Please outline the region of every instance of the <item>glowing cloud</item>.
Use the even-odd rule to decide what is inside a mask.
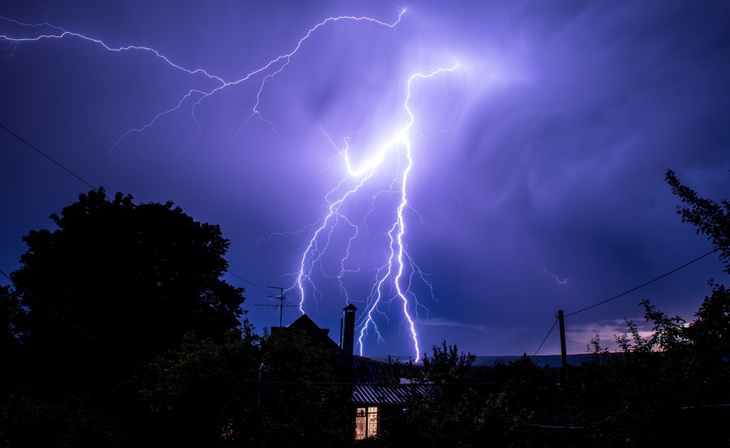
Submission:
[[[410,106],[414,82],[456,70],[459,64],[446,68],[440,68],[427,73],[414,73],[406,81],[406,92],[403,104],[405,120],[394,124],[391,139],[367,151],[369,155],[356,168],[351,162],[349,155],[350,148],[346,139],[344,148],[338,150],[347,169],[347,175],[327,196],[328,207],[325,216],[315,228],[301,257],[296,283],[300,296],[300,309],[303,313],[309,296],[316,298],[322,295],[314,278],[315,268],[319,269],[318,274],[325,277],[332,275],[337,278],[339,289],[346,302],[358,301],[348,293],[345,279],[351,271],[346,267],[351,256],[353,245],[367,230],[369,218],[383,202],[391,211],[389,228],[385,229],[384,248],[380,264],[374,267],[370,292],[365,301],[365,310],[358,322],[357,346],[362,355],[364,342],[370,331],[374,332],[378,340],[383,340],[375,320],[375,314],[388,316],[384,310],[395,302],[402,312],[403,323],[411,340],[416,362],[420,359],[420,350],[415,323],[418,309],[421,305],[412,289],[412,283],[419,279],[430,289],[431,285],[408,252],[405,237],[407,222],[404,212],[408,207],[408,177],[413,167],[414,153],[410,137],[415,124],[415,116]],[[332,238],[342,227],[345,234],[341,236],[346,242],[339,257],[339,270],[330,275],[327,271],[325,256],[332,244]],[[347,205],[364,198],[362,208],[354,212],[347,211]],[[378,201],[383,195],[396,199],[389,201]],[[358,263],[356,270],[362,269]]]
[[[416,324],[419,308],[424,309],[414,290],[414,283],[419,282],[433,296],[432,286],[409,253],[406,240],[410,211],[417,215],[409,206],[409,176],[414,166],[414,157],[423,157],[414,150],[412,140],[417,121],[417,114],[412,105],[414,86],[421,83],[426,86],[430,78],[446,74],[458,69],[458,63],[450,62],[447,66],[413,71],[393,83],[400,85],[400,110],[392,117],[377,117],[382,126],[379,134],[384,141],[352,142],[348,136],[338,145],[324,132],[340,158],[343,170],[340,179],[326,195],[322,219],[300,231],[306,241],[300,255],[294,282],[289,289],[298,291],[300,312],[324,298],[323,289],[331,287],[327,283],[336,280],[337,294],[344,304],[354,302],[361,304],[362,311],[358,321],[357,345],[361,355],[368,336],[374,335],[379,342],[383,340],[377,321],[396,314],[400,318],[417,362],[421,356]],[[111,53],[141,52],[150,54],[156,60],[175,71],[194,78],[199,85],[184,92],[174,104],[153,114],[151,119],[122,133],[108,151],[112,153],[131,134],[144,132],[156,125],[161,118],[174,112],[189,111],[191,118],[197,125],[196,112],[203,101],[228,88],[246,83],[253,84],[255,94],[242,128],[254,118],[270,124],[260,111],[262,97],[273,79],[286,70],[292,60],[312,36],[322,28],[337,22],[362,22],[378,27],[395,28],[401,21],[406,10],[402,10],[391,23],[364,16],[342,16],[328,17],[309,28],[288,52],[275,56],[262,65],[235,79],[227,79],[203,68],[188,68],[174,61],[156,48],[138,45],[113,46],[99,39],[48,23],[31,24],[0,17],[16,34],[0,33],[0,42],[6,42],[5,51],[12,55],[18,46],[50,40],[75,40]],[[355,295],[353,284],[361,285],[365,280],[369,285],[369,293]],[[359,129],[343,130],[357,135]]]

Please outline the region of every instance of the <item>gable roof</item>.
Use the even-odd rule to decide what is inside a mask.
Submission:
[[[433,397],[436,386],[432,384],[412,383],[403,379],[397,380],[393,374],[390,363],[356,355],[352,357],[348,370],[352,371],[354,383],[350,403],[363,406],[372,405],[401,405],[406,403],[409,398],[418,396]],[[320,328],[309,316],[303,314],[286,328],[276,327],[271,330],[282,331],[296,329],[307,335],[313,343],[329,349],[335,349],[342,354],[342,349],[329,336],[329,329]]]
[[[325,348],[341,351],[341,349],[337,343],[329,337],[329,329],[320,328],[310,317],[305,314],[303,314],[288,326],[287,329],[294,328],[303,332],[309,336],[313,342],[322,346]]]

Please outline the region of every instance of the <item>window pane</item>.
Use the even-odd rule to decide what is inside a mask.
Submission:
[[[377,436],[378,428],[378,407],[363,407],[361,408],[356,408],[355,427],[355,440],[362,440],[366,438]]]
[[[358,411],[358,415],[356,416],[355,429],[355,440],[364,440],[367,436],[367,427],[366,429],[367,422],[365,414],[361,415]]]
[[[367,424],[367,437],[376,437],[378,430],[378,417],[377,413],[378,409],[377,407],[368,407]]]
[[[369,416],[368,423],[368,437],[376,437],[378,428],[377,415],[373,416]]]

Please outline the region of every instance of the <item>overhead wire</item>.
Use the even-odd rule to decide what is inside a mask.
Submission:
[[[573,312],[564,314],[566,318],[603,305],[644,287],[687,267],[696,262],[720,250],[718,247],[681,265],[663,274],[623,292],[614,296]],[[556,324],[559,322],[557,318],[532,357],[534,358],[538,353],[554,329]]]
[[[270,291],[261,286],[257,285],[256,283],[252,282],[233,272],[228,271],[228,275],[229,274],[245,282],[266,293],[270,295]],[[313,311],[306,311],[308,315],[316,316],[317,317],[330,322],[337,323],[338,321],[319,314]]]
[[[0,127],[12,136],[24,144],[37,152],[65,171],[72,176],[92,189],[98,189],[96,187],[71,170],[30,142],[0,122]],[[270,293],[266,289],[234,273],[229,271],[230,274],[259,289],[267,293]],[[86,333],[86,332],[51,309],[51,308],[44,304],[49,310],[61,318],[65,320],[80,331]],[[12,281],[4,272],[0,271],[0,273]],[[38,302],[43,303],[39,299]]]
[[[77,179],[88,186],[92,189],[98,189],[96,187],[75,173],[53,158],[44,152],[24,138],[4,125],[5,124],[0,123],[0,127],[14,137],[46,158]]]
[[[558,323],[558,319],[555,319],[552,326],[551,327],[535,352],[532,356],[531,358],[534,358],[538,353],[554,329],[557,323]]]
[[[252,282],[233,272],[229,270],[228,273],[229,274],[247,283],[264,292],[270,295],[270,291],[261,286],[257,285],[256,283]]]
[[[565,317],[570,317],[608,303],[646,286],[674,273],[720,250],[718,247],[684,264],[650,280],[630,289],[614,296],[591,305],[573,312],[565,314]],[[0,127],[15,138],[40,154],[81,182],[93,189],[98,188],[87,181],[44,152],[24,138],[0,122]],[[234,273],[229,271],[230,274],[236,277],[268,294],[268,290]],[[533,356],[536,356],[557,324],[557,318]],[[10,279],[4,272],[0,271],[0,273]],[[83,332],[83,330],[77,327],[69,321],[70,324],[75,326],[79,330]]]
[[[661,275],[643,283],[619,294],[589,306],[567,314],[563,317],[569,317],[610,302],[630,293],[642,288],[674,273],[706,257],[720,250],[718,247],[690,261]]]

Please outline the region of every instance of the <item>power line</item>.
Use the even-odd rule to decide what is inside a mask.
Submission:
[[[567,314],[563,317],[570,317],[583,312],[602,305],[617,299],[657,281],[678,271],[720,250],[716,248],[684,264],[661,275],[619,294],[589,306]],[[92,189],[97,188],[28,141],[10,129],[1,122],[0,127],[18,140],[37,152],[80,181]],[[53,313],[89,337],[96,340],[95,338],[53,310],[47,305],[29,293],[31,297],[37,300],[45,306]],[[229,271],[230,274],[259,289],[264,292],[269,293],[266,289],[234,273]],[[533,356],[536,356],[553,330],[558,321],[557,318]],[[4,272],[0,271],[1,274],[10,279]]]
[[[550,335],[554,329],[556,324],[557,324],[558,320],[556,319],[553,323],[552,327],[550,329],[547,333],[543,340],[535,352],[532,356],[533,359],[538,353]]]
[[[564,317],[569,317],[583,312],[617,299],[657,281],[674,273],[708,256],[720,250],[718,247],[692,260],[661,275],[630,289],[619,294],[581,309],[564,315]],[[532,357],[534,358],[538,353],[554,329],[559,320],[556,319]]]
[[[5,124],[0,123],[0,127],[14,137],[46,158],[74,177],[91,188],[95,190],[97,188],[63,165],[19,135],[4,125]]]
[[[270,291],[269,291],[263,287],[256,284],[231,271],[228,271],[228,275],[229,274],[247,283],[264,292],[268,295],[270,294]]]
[[[573,312],[565,315],[566,318],[580,313],[599,306],[619,298],[646,286],[678,271],[720,250],[718,247],[686,263],[663,274],[617,295],[579,310]]]

